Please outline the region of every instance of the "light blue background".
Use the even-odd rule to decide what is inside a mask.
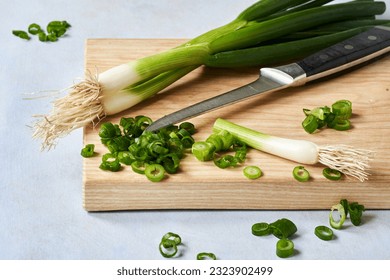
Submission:
[[[199,251],[212,251],[221,259],[275,259],[275,237],[255,238],[249,231],[253,223],[287,217],[294,221],[300,229],[294,240],[297,252],[293,259],[389,259],[390,255],[390,211],[365,211],[362,227],[347,226],[345,230],[336,232],[337,238],[330,242],[320,241],[313,233],[314,226],[327,223],[328,211],[148,211],[89,213],[82,208],[82,159],[79,154],[82,144],[82,131],[78,130],[61,140],[55,150],[41,153],[39,149],[40,143],[31,139],[31,115],[48,112],[50,108],[49,99],[23,100],[27,93],[36,92],[46,89],[60,89],[68,87],[76,78],[83,76],[85,38],[190,38],[230,21],[242,10],[255,0],[215,0],[174,0],[141,1],[137,0],[72,0],[60,1],[38,0],[0,0],[0,17],[2,21],[0,28],[0,145],[1,149],[0,174],[0,259],[161,259],[157,246],[162,235],[168,231],[179,233],[184,241],[184,251],[179,259],[194,259]],[[28,43],[11,35],[12,29],[25,29],[32,21],[45,25],[49,20],[66,20],[73,25],[68,36],[53,44],[42,44],[35,38]],[[389,10],[386,17],[390,18]]]

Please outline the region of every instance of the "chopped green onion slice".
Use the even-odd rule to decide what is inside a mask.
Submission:
[[[307,133],[311,134],[315,131],[316,131],[318,127],[318,123],[317,118],[313,115],[308,115],[304,120],[302,123],[302,126]]]
[[[339,204],[332,206],[331,211],[329,215],[329,222],[332,228],[337,229],[341,229],[342,226],[346,218],[345,210],[344,209],[343,205]],[[338,220],[335,220],[334,215],[334,211],[336,211],[339,213],[339,217]]]
[[[336,101],[333,105],[332,103],[332,112],[337,115],[338,118],[349,119],[352,115],[352,102],[348,100],[338,100],[340,101]]]
[[[293,170],[293,176],[297,181],[301,182],[305,182],[309,180],[310,178],[310,173],[302,166],[296,166]]]
[[[276,255],[281,258],[286,258],[291,256],[294,252],[294,244],[291,240],[285,239],[280,239],[276,244]]]
[[[244,175],[249,179],[256,179],[262,176],[262,172],[260,168],[256,166],[248,166],[243,169],[243,171]]]
[[[336,117],[335,121],[332,124],[332,128],[336,130],[343,131],[347,130],[351,128],[351,124],[349,120],[347,119],[343,120]]]
[[[202,252],[198,254],[197,255],[197,260],[216,260],[216,258],[215,254],[207,252]]]
[[[177,246],[174,240],[166,239],[167,240],[162,240],[159,245],[159,250],[162,256],[166,258],[171,258],[175,256],[177,254],[178,250]]]
[[[190,133],[191,135],[195,133],[196,131],[194,124],[193,124],[189,122],[184,122],[179,125],[179,130],[184,129]]]
[[[231,133],[226,130],[221,130],[218,134],[218,135],[221,139],[223,144],[221,150],[225,151],[227,150],[233,145],[234,141],[234,137]]]
[[[31,39],[27,32],[20,30],[14,30],[13,29],[12,34],[22,39],[29,40]]]
[[[362,215],[365,210],[365,208],[363,205],[356,203],[358,202],[348,203],[348,210],[352,224],[356,226],[359,226],[361,223],[361,219]]]
[[[234,156],[230,155],[225,155],[219,158],[220,159],[215,158],[214,161],[215,165],[220,168],[223,169],[230,167],[234,167],[237,166],[238,162],[238,161]]]
[[[109,153],[102,156],[102,162],[99,167],[99,168],[103,170],[115,172],[120,170],[121,166],[120,162],[119,162],[118,158],[113,155]]]
[[[314,231],[315,235],[319,238],[323,240],[328,241],[333,239],[333,230],[326,226],[317,226]]]
[[[179,167],[180,161],[180,159],[178,155],[174,153],[169,153],[171,154],[164,155],[160,157],[157,159],[157,163],[161,164],[164,168],[169,174],[173,174],[176,173]]]
[[[297,228],[295,224],[290,220],[285,218],[282,218],[270,224],[269,226],[274,236],[280,239],[284,239],[288,238],[297,232]]]
[[[183,147],[187,149],[187,148],[191,148],[195,141],[194,140],[192,136],[184,136],[181,140],[182,144],[183,142]]]
[[[205,141],[198,141],[200,142],[195,142],[192,146],[192,152],[195,157],[200,161],[207,161],[213,159],[216,148],[214,145],[209,142]]]
[[[146,176],[150,181],[154,182],[158,182],[162,180],[164,178],[165,174],[165,170],[163,166],[159,164],[151,164],[147,166],[146,166],[144,171]]]
[[[119,161],[122,163],[126,165],[131,165],[132,162],[136,161],[136,160],[132,153],[128,151],[120,151],[117,156]]]
[[[211,144],[215,147],[215,152],[217,152],[221,151],[223,147],[223,143],[222,139],[219,135],[215,134],[211,134],[205,141]]]
[[[135,161],[131,163],[131,167],[133,171],[139,174],[145,174],[145,170],[148,165],[147,163],[140,161]]]
[[[95,145],[93,144],[87,144],[81,151],[81,156],[86,157],[84,158],[91,157],[94,155],[94,151]]]
[[[345,212],[346,218],[348,215],[348,206],[349,204],[347,199],[342,199],[341,198],[340,203],[343,207]]]
[[[38,33],[43,32],[41,28],[38,24],[34,23],[33,23],[31,24],[30,24],[28,28],[28,32],[33,35],[37,35]]]
[[[343,174],[339,171],[334,169],[328,168],[324,168],[323,171],[323,176],[328,179],[331,180],[340,180],[342,175]]]
[[[182,241],[180,236],[178,234],[171,232],[166,233],[162,238],[162,241],[168,240],[172,240],[177,245],[181,244]]]
[[[253,224],[251,230],[252,230],[252,234],[256,236],[263,236],[271,234],[272,231],[268,223],[262,222],[261,223],[257,223]]]

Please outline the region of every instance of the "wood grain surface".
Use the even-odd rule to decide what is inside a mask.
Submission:
[[[99,125],[84,127],[84,143],[94,143],[99,156],[83,160],[83,206],[88,211],[134,210],[147,209],[328,209],[342,198],[360,202],[370,209],[390,209],[390,113],[390,56],[386,57],[334,78],[314,82],[298,88],[292,88],[266,95],[259,96],[243,102],[191,119],[199,131],[194,136],[196,140],[204,140],[211,132],[212,125],[218,116],[272,135],[296,139],[303,139],[312,141],[319,145],[334,144],[346,144],[375,151],[375,157],[371,164],[371,175],[368,181],[360,182],[351,178],[345,178],[337,182],[329,181],[322,176],[323,165],[306,166],[312,176],[311,181],[303,183],[296,182],[292,176],[292,169],[299,164],[251,149],[244,166],[232,169],[223,170],[218,168],[211,162],[199,162],[192,155],[187,155],[182,162],[180,172],[158,183],[152,183],[143,176],[135,173],[126,165],[121,172],[106,172],[99,169],[101,156],[108,151],[100,142],[98,135]],[[118,122],[122,116],[146,115],[156,120],[164,115],[253,81],[258,77],[259,68],[241,69],[212,69],[200,67],[156,96],[122,113],[108,117],[104,121]],[[101,72],[111,67],[176,46],[185,41],[176,39],[90,39],[86,41],[85,66],[87,70]],[[340,99],[348,99],[352,101],[354,114],[351,120],[354,129],[342,132],[326,129],[312,135],[307,134],[300,126],[304,116],[301,108],[311,108],[331,104]],[[243,176],[242,170],[245,165],[258,165],[263,171],[264,175],[256,180],[249,180]]]

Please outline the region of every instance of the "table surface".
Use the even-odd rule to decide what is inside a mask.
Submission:
[[[335,232],[336,238],[330,242],[321,241],[313,233],[315,226],[328,223],[328,211],[130,211],[91,213],[82,209],[82,159],[79,154],[82,147],[82,129],[77,130],[60,140],[56,148],[48,152],[40,152],[40,142],[31,139],[32,115],[48,112],[53,97],[37,98],[29,101],[25,98],[54,94],[51,90],[65,89],[83,75],[85,39],[90,38],[190,38],[223,24],[232,19],[255,0],[223,0],[212,1],[168,0],[148,1],[104,0],[31,1],[23,0],[3,1],[0,17],[4,19],[0,28],[0,50],[2,62],[0,66],[0,136],[1,155],[0,170],[0,259],[162,259],[157,247],[161,236],[169,231],[179,233],[184,241],[183,251],[179,259],[194,259],[197,253],[203,251],[213,252],[221,259],[276,259],[274,248],[276,241],[273,237],[254,237],[249,228],[256,222],[270,222],[283,217],[289,218],[297,224],[298,232],[293,240],[296,248],[294,259],[390,259],[390,243],[388,239],[390,211],[375,211],[369,210],[364,213],[363,225],[354,228],[348,221],[344,229]],[[13,36],[10,30],[25,29],[31,23],[35,22],[44,26],[52,20],[66,20],[73,25],[67,36],[54,43],[41,43],[35,38],[27,42]],[[390,18],[388,10],[383,17]],[[385,1],[390,7],[390,0]]]

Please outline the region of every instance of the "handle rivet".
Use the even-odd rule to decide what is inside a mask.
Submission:
[[[354,49],[355,48],[351,45],[345,45],[344,47],[345,49],[350,50]]]
[[[368,40],[372,40],[371,41],[377,40],[377,37],[373,35],[369,35],[371,36],[368,36]]]
[[[318,57],[322,60],[325,60],[329,58],[329,56],[325,54],[322,54]]]

